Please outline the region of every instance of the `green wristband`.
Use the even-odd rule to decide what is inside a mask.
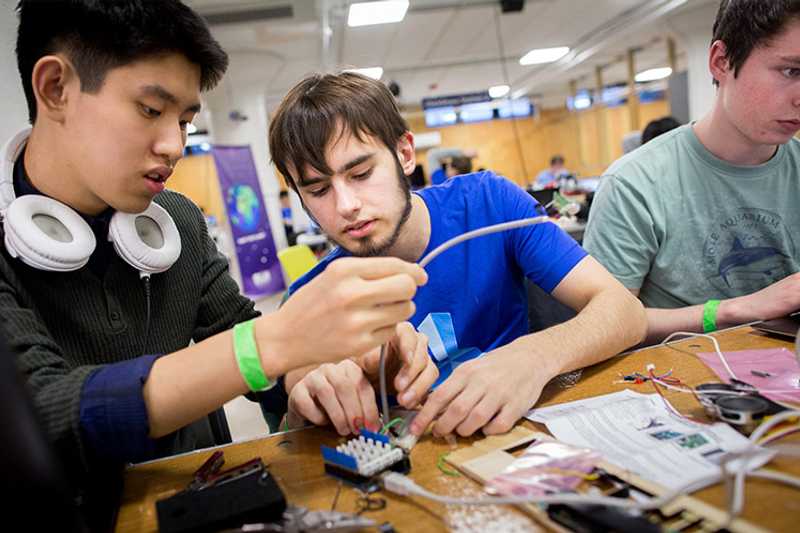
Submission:
[[[716,320],[718,308],[720,304],[720,300],[708,300],[705,304],[703,310],[703,331],[706,333],[710,333],[717,330]]]
[[[256,392],[267,390],[273,387],[275,383],[266,376],[263,370],[259,353],[254,334],[254,325],[255,319],[234,325],[233,332],[234,350],[237,363],[241,374],[245,382],[251,391]]]

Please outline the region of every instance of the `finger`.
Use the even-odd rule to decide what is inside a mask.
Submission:
[[[483,388],[471,386],[468,383],[459,394],[447,406],[434,425],[433,432],[435,436],[442,436],[453,433],[457,427],[469,417],[473,410],[484,397],[485,391]]]
[[[318,384],[311,391],[312,395],[322,407],[330,420],[339,434],[344,436],[350,434],[350,423],[347,421],[345,413],[337,397],[336,392],[332,385],[326,379]]]
[[[357,433],[364,424],[364,415],[358,389],[362,381],[365,381],[362,370],[354,364],[349,362],[345,370],[344,377],[339,379],[334,386],[338,400],[344,412],[345,418],[351,433]]]
[[[366,379],[362,379],[357,388],[358,396],[363,414],[365,427],[371,431],[375,432],[380,429],[379,411],[376,402],[374,389]]]
[[[489,435],[508,433],[511,429],[527,410],[518,406],[507,404],[500,411],[483,429],[484,434]]]
[[[400,356],[403,360],[403,365],[395,378],[395,387],[398,392],[403,392],[413,383],[432,361],[428,355],[427,344],[427,337],[423,334],[414,332],[414,343],[416,344],[409,349],[401,348]]]
[[[382,305],[411,300],[415,295],[417,288],[415,281],[409,276],[405,274],[398,274],[375,280],[365,281],[353,286],[350,293],[354,296],[354,300],[360,304],[369,306]]]
[[[331,273],[344,277],[348,275],[354,275],[366,280],[375,280],[399,274],[403,274],[411,277],[417,285],[424,285],[427,281],[427,273],[415,263],[411,263],[392,257],[358,258],[343,258],[331,263],[326,270],[330,270],[332,266],[337,265]]]
[[[311,422],[312,424],[320,426],[325,425],[329,422],[325,414],[317,405],[309,393],[308,389],[300,383],[292,391],[289,400],[289,411]]]
[[[420,436],[440,412],[463,390],[465,383],[463,377],[453,375],[438,387],[429,397],[422,409],[411,424],[411,431],[415,436]]]
[[[408,409],[414,408],[424,399],[431,387],[439,377],[439,370],[433,361],[429,359],[429,363],[415,381],[412,382],[411,386],[398,397],[398,402],[404,407]]]
[[[391,328],[390,334],[383,342],[388,342],[395,336],[397,324],[405,321],[414,314],[416,307],[413,301],[403,301],[377,306],[373,306],[363,310],[363,321],[364,326],[373,330],[387,328]]]
[[[465,420],[459,424],[456,430],[458,434],[465,437],[471,435],[488,424],[502,408],[498,401],[494,398],[489,396],[484,396],[473,408]]]

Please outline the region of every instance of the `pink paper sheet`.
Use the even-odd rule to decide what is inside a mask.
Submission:
[[[776,401],[800,402],[800,365],[794,353],[785,348],[766,349],[723,352],[728,364],[740,380],[757,387],[764,396]],[[701,360],[708,366],[725,382],[729,382],[729,376],[716,352],[698,353]],[[761,377],[751,374],[752,370],[770,373],[771,377]]]

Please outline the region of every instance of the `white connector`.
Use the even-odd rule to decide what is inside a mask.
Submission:
[[[393,493],[404,496],[407,496],[411,494],[416,494],[416,483],[408,477],[397,472],[387,472],[381,475],[381,480],[385,489]]]

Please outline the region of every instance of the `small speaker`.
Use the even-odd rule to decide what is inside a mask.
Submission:
[[[502,13],[518,12],[522,11],[524,6],[525,0],[500,0],[501,8]]]

